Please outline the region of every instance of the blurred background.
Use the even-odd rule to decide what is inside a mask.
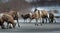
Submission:
[[[57,9],[55,10],[60,10],[60,0],[0,0],[0,12],[3,12],[8,11],[12,9],[16,11],[19,11],[21,13],[19,14],[24,14],[29,13],[35,9],[33,8],[44,9],[48,10],[55,9],[53,10]]]

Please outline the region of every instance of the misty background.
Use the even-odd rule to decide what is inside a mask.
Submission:
[[[33,11],[35,9],[33,8],[45,9],[47,10],[56,9],[59,11],[60,11],[60,0],[0,0],[0,13],[3,12],[7,11],[7,12],[12,9],[16,11],[19,11],[21,16],[21,14],[24,14],[29,13]]]

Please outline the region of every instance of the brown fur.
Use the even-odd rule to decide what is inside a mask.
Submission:
[[[14,20],[17,20],[18,26],[19,28],[20,26],[18,21],[18,17],[19,17],[17,13],[19,12],[11,10],[9,12],[5,12],[3,13],[8,14],[12,16]]]
[[[49,23],[53,23],[54,19],[56,24],[56,21],[53,13],[49,13]]]
[[[15,24],[16,25],[12,16],[4,13],[2,17],[0,18],[0,22],[2,26],[4,22],[7,22],[9,24],[10,22],[13,26],[13,28],[15,28]],[[8,26],[8,25],[7,24],[7,26]]]
[[[37,18],[47,18],[47,16],[48,12],[44,10],[40,10],[42,11],[38,10],[35,12],[33,13],[35,14]]]
[[[7,23],[11,23],[13,26],[13,28],[15,28],[15,24],[16,25],[14,21],[13,17],[7,14],[4,14],[2,18],[4,22],[5,20]]]
[[[48,17],[49,19],[50,20],[51,18],[51,21],[48,22],[53,22],[54,19],[55,21],[54,17],[55,19],[54,14],[53,12],[49,12],[45,10],[40,10],[42,11],[37,10],[34,12],[37,17],[39,18],[43,18],[42,21],[42,23],[44,23],[44,19],[46,19],[46,24],[47,22]],[[48,16],[49,13],[49,18]],[[37,11],[38,11],[38,12],[37,13]],[[41,12],[41,13],[40,14],[40,12]]]

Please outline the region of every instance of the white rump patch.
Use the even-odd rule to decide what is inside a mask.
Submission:
[[[4,13],[0,13],[0,18],[2,18],[3,14]]]
[[[49,12],[47,15],[49,19]]]
[[[28,13],[31,15],[32,15],[32,13]]]

